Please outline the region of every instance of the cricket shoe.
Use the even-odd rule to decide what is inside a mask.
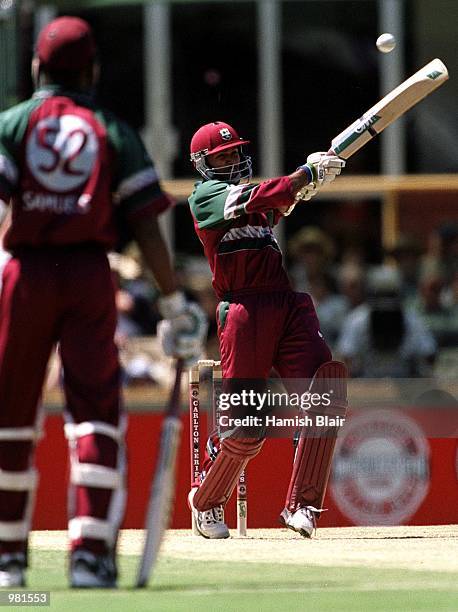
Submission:
[[[25,586],[25,570],[27,566],[26,555],[21,552],[15,552],[11,553],[4,553],[0,554],[0,587],[16,588]]]
[[[70,570],[70,584],[72,588],[116,588],[117,584],[117,570],[112,555],[97,555],[88,550],[78,549],[71,553]]]
[[[312,506],[300,507],[297,511],[292,513],[286,507],[282,512],[280,516],[280,521],[288,528],[297,532],[305,538],[312,538],[314,533],[316,530],[316,523],[322,510]]]
[[[193,487],[188,496],[188,503],[193,515],[197,529],[204,538],[213,539],[222,539],[229,538],[230,534],[227,526],[224,522],[224,511],[223,506],[220,505],[205,511],[200,511],[195,508],[193,504],[193,499],[198,489],[197,487]]]

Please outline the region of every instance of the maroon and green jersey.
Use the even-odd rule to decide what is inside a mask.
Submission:
[[[280,177],[257,184],[232,185],[221,181],[211,180],[197,183],[189,201],[196,232],[203,245],[213,276],[213,285],[218,297],[222,299],[232,293],[244,293],[282,290],[291,286],[283,266],[282,255],[272,229],[281,217],[278,209],[291,206],[294,200],[290,179],[286,177]]]
[[[69,245],[88,242],[101,244],[109,250],[118,241],[115,217],[126,219],[131,216],[161,212],[169,203],[168,198],[161,190],[153,164],[136,132],[110,113],[96,106],[89,96],[80,93],[68,92],[57,86],[49,86],[37,91],[32,98],[0,114],[0,199],[12,203],[12,224],[4,239],[5,249],[12,251],[22,246]]]

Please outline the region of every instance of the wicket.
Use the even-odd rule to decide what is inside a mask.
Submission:
[[[200,420],[200,368],[211,368],[212,376],[211,380],[212,394],[212,404],[210,414],[211,424],[214,429],[218,429],[220,411],[219,406],[219,397],[222,387],[222,377],[221,362],[213,360],[200,360],[189,371],[189,401],[190,423],[190,448],[191,470],[191,485],[199,479],[201,467],[200,442],[201,425]],[[247,484],[246,471],[242,471],[237,486],[237,535],[242,537],[247,535]],[[198,535],[198,531],[192,515],[192,534]]]

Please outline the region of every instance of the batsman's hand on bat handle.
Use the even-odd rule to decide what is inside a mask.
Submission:
[[[346,161],[335,155],[331,150],[327,152],[317,152],[310,154],[307,158],[307,165],[312,167],[312,173],[314,173],[313,182],[315,182],[319,188],[332,182],[339,175],[346,164]]]
[[[323,186],[333,181],[340,174],[346,163],[332,152],[317,152],[310,154],[307,158],[307,163],[299,167],[298,170],[302,170],[306,174],[309,181],[306,185],[301,188],[296,195],[295,203],[283,216],[287,216],[293,209],[296,203],[300,201],[307,201],[314,197]]]
[[[159,311],[163,318],[157,325],[157,336],[164,352],[168,356],[184,360],[187,368],[202,356],[208,329],[207,317],[201,307],[196,302],[189,302],[181,291],[176,291],[171,294],[159,297],[158,304]]]

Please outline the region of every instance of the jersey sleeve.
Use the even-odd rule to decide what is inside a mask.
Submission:
[[[27,124],[29,114],[23,104],[13,108],[0,114],[0,199],[8,203],[17,186],[19,178],[19,168],[18,164],[19,154],[19,144],[22,140]]]
[[[219,181],[208,181],[198,184],[189,201],[194,216],[199,229],[222,228],[233,220],[246,214],[257,213],[271,213],[273,224],[277,223],[282,215],[275,209],[291,205],[294,200],[289,177],[281,177],[256,184],[247,184],[233,185]]]
[[[117,170],[113,187],[115,201],[121,214],[126,218],[131,218],[149,214],[159,214],[174,204],[172,198],[162,190],[156,169],[139,136],[134,130],[125,124],[118,123],[110,129],[113,145],[117,154]]]
[[[290,178],[286,176],[282,176],[264,181],[254,186],[249,199],[245,207],[245,212],[250,213],[275,211],[277,214],[277,209],[291,206],[294,203],[295,197],[292,190],[292,186]]]

